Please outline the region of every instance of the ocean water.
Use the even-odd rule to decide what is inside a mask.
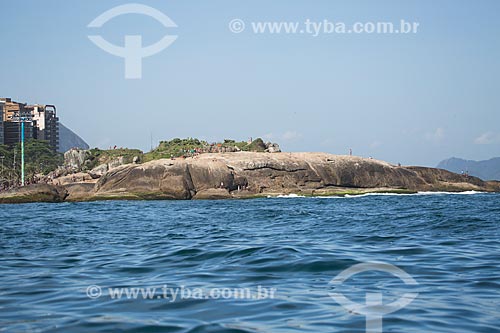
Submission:
[[[0,205],[0,331],[11,332],[366,332],[366,318],[382,318],[383,332],[500,332],[500,194],[469,193],[464,194],[374,195],[340,198],[312,198],[290,197],[244,200],[198,201],[118,201],[81,203]],[[360,308],[355,309],[344,307],[332,295],[342,295]],[[411,300],[406,306],[389,308],[383,304]],[[371,329],[378,330],[377,320],[368,322]]]

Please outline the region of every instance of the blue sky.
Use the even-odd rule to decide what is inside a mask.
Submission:
[[[442,159],[454,156],[472,159],[486,159],[500,155],[500,36],[500,2],[496,1],[212,1],[135,1],[156,8],[172,19],[178,27],[168,29],[152,18],[133,14],[116,17],[97,30],[86,27],[94,18],[112,7],[128,3],[124,1],[19,1],[2,1],[0,69],[0,95],[29,103],[56,104],[62,122],[83,137],[91,146],[105,148],[114,145],[149,150],[151,133],[155,142],[176,137],[196,137],[212,141],[231,138],[244,140],[260,136],[279,143],[285,151],[321,151],[346,155],[351,147],[355,155],[371,156],[397,163],[435,166]],[[253,34],[249,22],[264,21],[302,22],[306,20],[340,22],[391,21],[397,23],[401,19],[420,22],[418,33],[409,35],[388,35],[366,34],[353,35]],[[153,44],[167,34],[178,36],[177,40],[164,51],[143,60],[141,80],[125,80],[123,59],[111,55],[98,48],[86,36],[98,33],[113,44],[123,45],[125,35],[142,35],[144,45]],[[235,17],[247,22],[247,29],[239,34],[232,33],[227,25]]]

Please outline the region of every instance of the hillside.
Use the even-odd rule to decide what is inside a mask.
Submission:
[[[488,160],[479,161],[467,160],[453,157],[442,161],[437,165],[437,168],[445,169],[446,170],[457,173],[468,172],[468,174],[473,176],[478,177],[484,180],[500,180],[500,157],[493,158]]]
[[[75,148],[88,149],[89,145],[80,137],[75,133],[61,123],[59,125],[59,152],[63,153],[71,149],[71,148]]]

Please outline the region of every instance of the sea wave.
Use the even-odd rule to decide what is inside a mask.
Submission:
[[[302,195],[292,194],[288,194],[286,195],[280,195],[274,196],[268,195],[267,198],[304,198],[306,197]]]
[[[359,198],[371,196],[411,196],[434,195],[468,195],[488,193],[488,192],[470,190],[468,191],[455,192],[439,191],[422,191],[414,193],[404,193],[382,192],[373,193],[355,194],[336,195],[326,196],[312,196],[312,198],[331,198],[335,199],[348,198]],[[295,194],[283,194],[279,195],[268,195],[267,198],[308,198],[307,196]]]
[[[493,305],[500,299],[498,276],[498,223],[500,192],[486,195],[446,195],[398,197],[375,196],[363,199],[284,199],[200,201],[111,201],[52,204],[7,205],[0,208],[0,260],[2,271],[0,275],[0,332],[43,331],[78,332],[155,331],[202,333],[225,332],[274,332],[363,331],[366,317],[352,314],[327,295],[339,291],[346,297],[361,304],[374,289],[388,299],[397,299],[409,291],[421,294],[411,305],[384,319],[383,328],[388,332],[498,332],[498,312]],[[395,265],[409,274],[420,285],[408,286],[395,276],[370,271],[349,279],[340,287],[329,282],[355,265],[373,261],[384,262]],[[275,289],[275,297],[251,299],[223,296],[226,291],[249,287],[252,295],[260,286],[265,290]],[[200,289],[203,296],[208,291],[218,289],[222,297],[216,300],[194,298],[194,289]],[[138,298],[116,299],[109,294],[110,289],[122,288]],[[163,292],[163,287],[180,292],[174,302],[172,291]],[[159,287],[153,294],[139,289]],[[87,290],[104,291],[95,298]],[[398,195],[394,193],[373,193],[372,195]]]
[[[411,196],[434,195],[467,195],[487,193],[487,192],[477,191],[472,190],[468,191],[456,192],[436,191],[432,192],[433,191],[423,191],[415,193],[395,193],[387,192],[375,193],[353,194],[355,195],[347,194],[344,196],[317,196],[314,198],[357,198],[371,196]]]
[[[453,192],[442,192],[444,191],[435,192],[425,191],[416,193],[416,195],[423,195],[442,194],[461,195],[469,195],[474,194],[489,193],[487,192],[479,191],[469,190],[471,191]]]

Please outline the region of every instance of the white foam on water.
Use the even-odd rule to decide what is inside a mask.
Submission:
[[[358,197],[377,196],[403,196],[412,195],[412,193],[406,194],[398,193],[382,192],[380,193],[373,193],[355,194],[353,195],[347,194],[343,197],[346,198],[354,198]]]
[[[471,191],[453,192],[436,191],[434,192],[430,191],[426,191],[414,193],[393,193],[389,192],[373,193],[366,193],[357,195],[353,195],[347,194],[344,196],[317,196],[314,198],[355,198],[371,196],[410,196],[433,195],[468,195],[484,193],[489,193],[485,192],[470,190]]]
[[[469,195],[473,194],[488,193],[479,191],[469,190],[470,191],[454,192],[442,192],[444,191],[436,192],[432,192],[428,191],[424,192],[419,192],[414,195],[428,195],[439,194],[444,195],[442,194],[461,195]]]
[[[293,194],[281,195],[274,196],[268,195],[267,198],[305,198],[305,196],[295,194],[291,193]]]
[[[467,191],[457,192],[433,191],[425,191],[414,193],[397,193],[385,192],[375,193],[353,194],[340,195],[324,196],[314,196],[311,198],[327,198],[331,199],[344,198],[355,198],[371,196],[411,196],[434,195],[470,195],[474,194],[489,193],[478,191],[471,190]],[[285,195],[278,195],[276,196],[268,195],[267,198],[306,198],[306,196],[294,194],[289,194]]]

